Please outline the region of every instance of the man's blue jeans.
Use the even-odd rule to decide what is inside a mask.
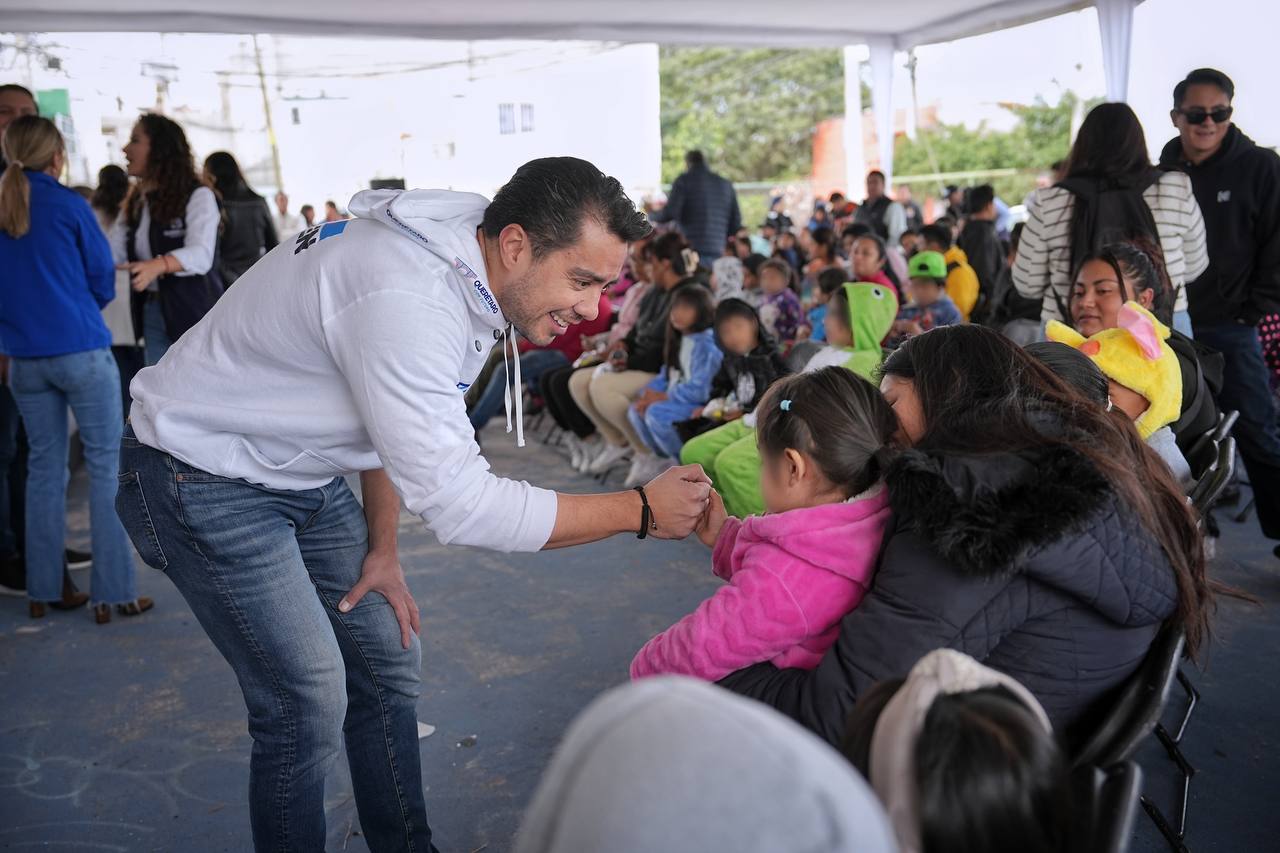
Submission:
[[[420,687],[421,647],[416,635],[409,650],[402,649],[398,622],[389,603],[378,593],[368,593],[349,613],[338,613],[337,605],[359,578],[369,542],[363,509],[341,477],[316,490],[280,491],[210,474],[143,444],[126,428],[122,442],[117,509],[145,563],[165,572],[178,587],[205,631],[236,673],[246,704],[253,741],[249,798],[254,843],[256,851],[324,851],[325,840],[324,780],[345,741],[358,811],[368,846],[374,851],[433,851],[422,789],[416,708]]]
[[[26,491],[25,546],[28,597],[36,601],[57,601],[62,595],[69,439],[68,408],[74,414],[81,440],[90,487],[89,498],[92,551],[91,595],[96,603],[124,603],[136,599],[134,556],[115,512],[118,455],[123,419],[120,405],[118,369],[109,348],[43,358],[13,358],[11,364],[11,388],[26,428],[29,445]]]
[[[1225,358],[1224,385],[1218,401],[1222,411],[1236,410],[1240,413],[1233,431],[1253,490],[1259,523],[1265,536],[1280,540],[1280,425],[1256,326],[1241,324],[1195,326],[1196,340],[1222,353]]]
[[[473,428],[479,430],[503,408],[508,379],[505,365],[499,365],[493,372],[489,381],[469,415]],[[549,349],[528,351],[520,356],[521,378],[524,383],[536,389],[538,380],[544,372],[568,364],[567,358],[561,351]],[[512,389],[512,393],[523,393],[523,389]]]

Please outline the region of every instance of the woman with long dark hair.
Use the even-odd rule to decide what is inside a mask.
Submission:
[[[775,706],[836,744],[855,700],[878,681],[899,677],[926,652],[940,647],[957,649],[1021,681],[1044,706],[1056,729],[1068,731],[1138,667],[1166,619],[1184,628],[1191,653],[1198,656],[1208,642],[1212,598],[1198,525],[1171,475],[1123,414],[1105,412],[1012,343],[982,326],[943,327],[909,340],[884,362],[881,388],[899,418],[898,449],[888,452],[886,479],[896,526],[885,547],[872,588],[858,609],[843,620],[838,641],[812,673],[761,665],[733,674],[723,684]]]
[[[1015,287],[1026,298],[1041,299],[1041,318],[1070,322],[1068,308],[1073,276],[1083,257],[1106,243],[1143,237],[1160,245],[1173,291],[1173,328],[1192,336],[1184,285],[1200,276],[1208,266],[1204,223],[1188,177],[1181,172],[1162,172],[1151,164],[1141,124],[1131,108],[1122,103],[1105,103],[1093,108],[1082,124],[1068,160],[1066,178],[1056,185],[1036,191],[1012,271]]]
[[[148,113],[139,118],[124,149],[128,174],[137,180],[124,203],[124,215],[113,229],[112,242],[117,261],[122,262],[132,276],[134,326],[144,340],[147,365],[156,364],[172,344],[203,317],[224,291],[217,267],[217,246],[220,217],[217,199],[195,170],[191,149],[180,125],[163,116]]]
[[[220,246],[220,269],[225,287],[229,287],[264,254],[276,246],[279,242],[273,218],[265,200],[249,186],[234,156],[226,151],[218,151],[209,155],[204,162],[204,178],[218,193],[222,202],[224,225]]]

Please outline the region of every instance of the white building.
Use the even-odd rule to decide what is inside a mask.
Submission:
[[[375,179],[403,179],[407,186],[464,189],[490,194],[523,162],[541,156],[570,155],[588,158],[638,196],[659,186],[660,152],[657,46],[585,42],[452,42],[259,36],[258,43],[285,187],[294,208],[333,199],[340,205]],[[256,190],[270,197],[277,188],[252,37],[237,35],[90,34],[5,38],[0,54],[17,51],[13,80],[35,89],[69,89],[78,156],[71,167],[71,183],[93,184],[97,169],[108,162],[123,163],[122,147],[138,114],[158,108],[185,126],[198,160],[218,148],[234,152]]]

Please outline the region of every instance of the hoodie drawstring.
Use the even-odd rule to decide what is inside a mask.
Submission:
[[[503,348],[504,370],[507,379],[504,398],[507,421],[506,432],[512,432],[512,388],[514,383],[515,390],[515,428],[518,447],[525,447],[523,429],[523,412],[522,407],[523,387],[519,354],[515,349],[514,327],[509,323],[503,330]],[[508,345],[512,346],[512,360],[514,364],[514,377],[512,373],[512,368],[508,366]]]

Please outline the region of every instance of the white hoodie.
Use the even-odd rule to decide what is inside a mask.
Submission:
[[[476,233],[488,201],[480,195],[432,190],[397,191],[361,191],[349,203],[357,219],[317,226],[276,247],[244,274],[199,324],[182,336],[158,365],[142,370],[131,383],[131,422],[138,440],[206,471],[282,490],[316,489],[340,475],[384,467],[408,509],[422,518],[440,541],[505,550],[538,550],[549,540],[557,509],[556,493],[494,476],[480,453],[465,408],[463,392],[476,377],[507,322],[484,281],[485,269]]]

